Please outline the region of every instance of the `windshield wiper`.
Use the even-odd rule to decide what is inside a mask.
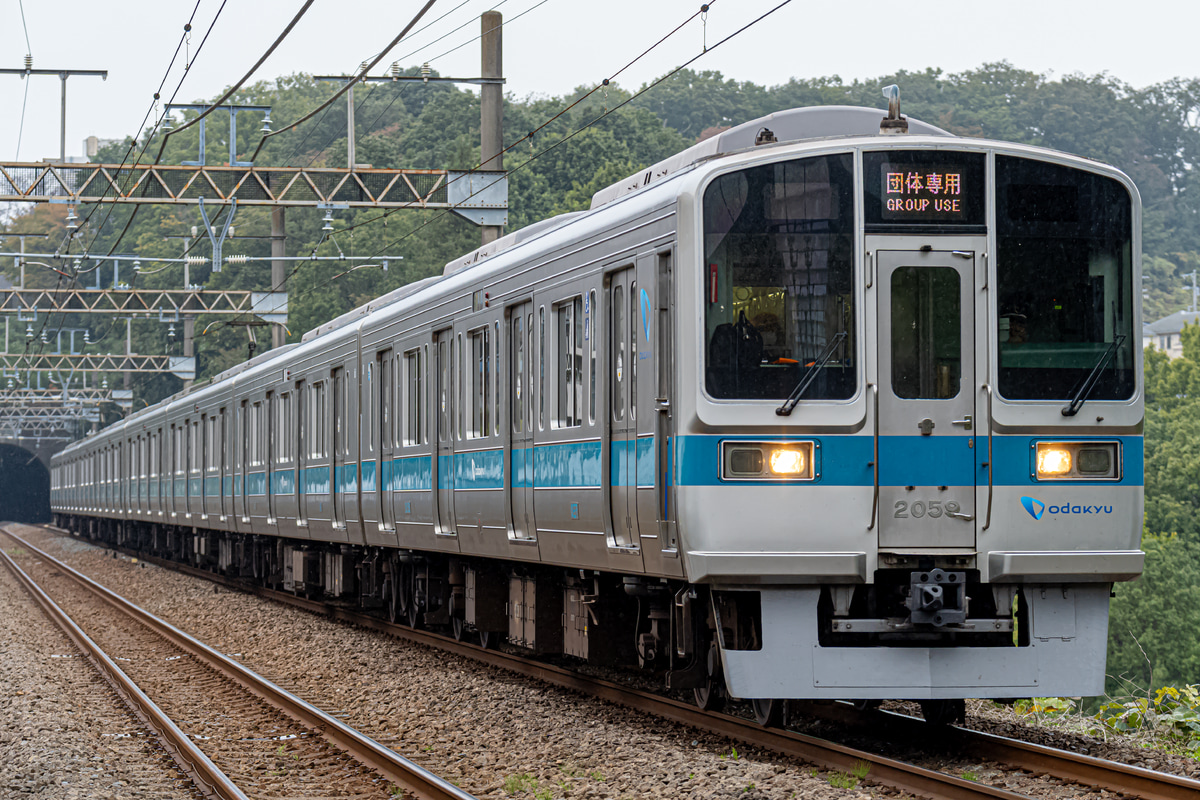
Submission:
[[[776,414],[782,416],[790,415],[800,398],[813,382],[828,358],[838,346],[849,336],[844,330],[835,335],[815,361],[810,364],[800,382],[782,405],[776,409]]]
[[[1125,339],[1126,335],[1117,335],[1112,343],[1101,356],[1084,383],[1068,405],[1060,410],[1063,416],[1075,416],[1093,391],[1104,367]]]

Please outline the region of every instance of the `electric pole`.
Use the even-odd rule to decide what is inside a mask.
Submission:
[[[286,262],[282,260],[286,255],[285,209],[281,207],[272,208],[271,219],[271,253],[272,257],[271,266],[271,292],[282,292],[285,278]],[[272,349],[283,346],[285,338],[285,327],[277,324],[271,328],[272,339],[271,344]]]
[[[503,171],[503,85],[499,82],[483,82],[481,88],[481,170]],[[481,17],[482,36],[481,43],[481,77],[485,79],[503,79],[502,41],[502,14],[495,11],[487,11]],[[487,244],[499,238],[503,233],[503,226],[482,225],[482,244]]]
[[[24,69],[0,69],[0,74],[19,74],[23,79],[33,75],[55,75],[59,77],[61,82],[61,115],[60,138],[60,161],[66,163],[65,145],[66,139],[66,91],[67,79],[72,75],[89,76],[97,76],[107,80],[107,70],[62,70],[32,69],[32,57],[26,56]]]

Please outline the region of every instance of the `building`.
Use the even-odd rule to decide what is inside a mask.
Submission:
[[[1171,358],[1177,358],[1182,355],[1182,344],[1181,333],[1185,325],[1200,324],[1200,312],[1188,311],[1180,311],[1149,324],[1144,327],[1150,338],[1149,345],[1164,352]],[[1146,334],[1142,341],[1146,343]]]

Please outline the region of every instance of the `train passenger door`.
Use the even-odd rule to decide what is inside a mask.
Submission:
[[[532,303],[526,302],[513,307],[509,315],[508,362],[511,425],[510,478],[510,508],[512,523],[511,537],[520,540],[532,540],[536,538],[534,507],[533,454],[534,402],[534,320]]]
[[[346,526],[344,489],[348,486],[345,476],[345,448],[347,433],[345,419],[347,413],[345,393],[346,381],[344,367],[333,368],[331,379],[332,398],[332,464],[331,487],[333,506],[333,527],[343,530]]]
[[[306,465],[309,459],[307,448],[311,433],[309,429],[311,422],[309,416],[309,407],[311,400],[308,384],[304,381],[297,381],[295,391],[296,404],[295,481],[295,490],[297,523],[298,527],[307,527],[307,506]]]
[[[376,427],[378,462],[376,474],[377,507],[379,511],[379,528],[384,531],[395,531],[394,509],[387,488],[391,472],[391,462],[393,458],[393,445],[395,429],[393,400],[395,388],[393,351],[389,348],[378,355],[377,371],[378,377],[376,392],[377,423]]]
[[[250,425],[249,421],[250,407],[247,400],[242,400],[238,407],[236,431],[234,490],[235,512],[239,517],[241,523],[249,523],[248,507],[246,494],[247,490],[247,471],[249,464],[250,440]]]
[[[616,547],[637,548],[640,542],[637,509],[637,406],[638,394],[637,369],[639,314],[638,285],[634,268],[630,267],[611,274],[607,289],[609,373],[609,415],[610,439],[609,496],[613,535],[613,543]]]
[[[267,498],[267,521],[269,525],[275,525],[277,521],[277,516],[275,484],[277,480],[276,475],[278,471],[278,445],[276,441],[278,408],[278,395],[272,391],[267,391],[265,399],[266,420],[265,424],[266,440],[265,491]]]
[[[437,420],[434,466],[435,492],[437,512],[436,533],[443,535],[454,535],[456,531],[453,512],[454,474],[454,422],[456,418],[455,395],[455,344],[452,329],[435,332],[435,412]]]
[[[966,251],[878,251],[879,329],[879,548],[974,548],[976,527],[975,474],[974,253]]]

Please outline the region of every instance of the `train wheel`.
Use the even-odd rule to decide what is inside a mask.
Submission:
[[[463,641],[466,634],[466,625],[465,620],[454,615],[451,619],[451,631],[453,636],[456,641]]]
[[[499,645],[500,634],[498,632],[479,630],[478,634],[480,646],[485,649],[496,649]]]
[[[929,724],[942,726],[965,722],[965,700],[943,699],[920,700],[919,702],[923,716]]]
[[[752,699],[752,705],[756,721],[764,727],[783,727],[785,712],[785,700],[777,699]]]
[[[400,604],[396,582],[393,577],[395,573],[393,572],[384,579],[383,585],[381,590],[384,600],[388,621],[394,624],[400,619]]]
[[[704,711],[720,712],[725,707],[726,698],[723,678],[720,667],[720,657],[716,642],[714,640],[710,645],[707,657],[707,675],[704,685],[693,689],[694,699],[695,704]]]

